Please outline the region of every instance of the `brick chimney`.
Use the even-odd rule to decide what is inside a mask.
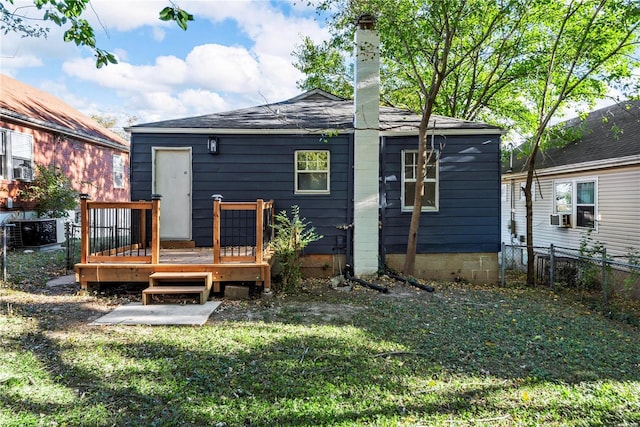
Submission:
[[[379,95],[380,83],[379,36],[375,28],[375,19],[371,14],[361,15],[358,21],[355,37],[356,50],[354,112],[354,207],[353,262],[355,275],[372,274],[378,270],[379,206]]]

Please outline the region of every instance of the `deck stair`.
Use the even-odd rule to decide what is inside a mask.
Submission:
[[[211,272],[155,272],[149,275],[149,287],[142,291],[142,301],[145,306],[150,302],[152,295],[183,294],[199,294],[200,304],[204,304],[207,300],[212,287],[213,279]],[[201,284],[195,285],[191,283],[200,282]],[[189,283],[187,286],[183,283]]]

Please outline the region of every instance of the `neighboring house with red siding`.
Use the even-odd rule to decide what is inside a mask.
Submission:
[[[52,95],[0,73],[0,222],[16,219],[24,219],[34,216],[30,204],[20,199],[20,192],[32,178],[37,165],[58,167],[70,178],[75,189],[82,193],[88,193],[93,200],[110,201],[126,201],[130,200],[129,179],[129,143],[121,137]]]

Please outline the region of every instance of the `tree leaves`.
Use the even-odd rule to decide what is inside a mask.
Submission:
[[[64,42],[72,42],[78,46],[85,46],[93,50],[97,68],[110,64],[117,64],[117,59],[113,54],[97,46],[95,31],[91,24],[82,16],[90,4],[90,0],[33,0],[33,5],[39,10],[43,11],[42,20],[50,22],[60,27],[68,27],[64,33],[63,38]],[[25,37],[37,37],[46,36],[49,29],[38,23],[38,18],[23,16],[19,15],[17,11],[10,11],[0,2],[0,28],[4,33],[15,32]],[[194,16],[172,3],[160,12],[159,19],[163,21],[175,21],[180,28],[187,30],[188,22],[194,20]],[[13,0],[7,0],[7,4],[13,5]],[[33,26],[25,22],[36,22]]]
[[[193,15],[190,14],[184,10],[175,5],[171,5],[173,6],[168,6],[161,10],[159,14],[159,19],[163,21],[169,21],[173,20],[177,23],[179,27],[186,31],[187,27],[188,21],[193,21],[194,19]]]

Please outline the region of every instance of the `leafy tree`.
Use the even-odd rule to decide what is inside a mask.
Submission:
[[[321,79],[327,69],[344,71],[345,67],[336,66],[333,61],[340,56],[334,51],[350,51],[354,18],[373,11],[378,18],[376,25],[381,37],[381,97],[385,103],[408,108],[421,114],[422,118],[419,128],[417,177],[426,175],[425,165],[429,154],[427,150],[427,137],[429,129],[433,127],[431,116],[436,113],[470,119],[499,117],[506,97],[503,93],[526,72],[526,67],[513,65],[526,49],[523,14],[527,11],[525,2],[520,0],[497,2],[493,0],[432,0],[418,1],[404,0],[393,2],[382,0],[357,1],[327,0],[318,5],[319,10],[338,10],[329,25],[332,31],[332,41],[318,48],[306,44],[297,51],[300,69],[307,73],[308,79],[300,85],[307,88],[319,81],[330,85],[335,79]],[[417,178],[407,249],[403,271],[405,275],[413,275],[424,187],[424,181]],[[525,106],[513,98],[509,109],[524,110]]]
[[[325,0],[318,4],[319,11],[336,11],[331,19],[332,40],[319,48],[323,55],[313,55],[314,50],[305,45],[296,53],[307,78],[300,86],[308,88],[326,68],[325,62],[331,49],[343,52],[350,52],[354,18],[363,12],[375,11],[382,43],[381,98],[387,104],[407,107],[422,114],[419,136],[419,155],[426,159],[426,135],[431,114],[436,113],[471,120],[481,120],[504,125],[530,137],[521,149],[529,154],[529,170],[526,189],[527,207],[527,242],[532,252],[531,213],[531,187],[536,155],[549,140],[548,126],[552,118],[565,107],[603,97],[610,87],[617,84],[621,90],[638,90],[638,79],[631,76],[634,60],[632,55],[638,44],[639,4],[633,0],[511,0],[503,1],[479,0],[367,1]],[[413,211],[404,274],[412,275],[421,206],[416,202]],[[419,179],[414,200],[419,201],[422,183]],[[333,64],[330,69],[341,70]],[[332,79],[324,81],[331,86]]]
[[[90,4],[90,0],[33,0],[33,7],[43,12],[42,18],[31,18],[21,13],[21,7],[12,11],[7,6],[13,6],[15,0],[0,0],[0,29],[6,34],[10,32],[16,32],[25,37],[46,37],[49,29],[34,21],[48,21],[66,30],[63,37],[65,42],[72,42],[79,46],[86,46],[93,50],[96,60],[96,66],[99,68],[110,63],[115,64],[117,60],[113,54],[97,46],[96,42],[95,31],[86,19],[82,17],[87,8]],[[171,4],[160,11],[159,19],[165,21],[175,21],[181,29],[186,30],[188,22],[194,20],[193,16],[172,2]]]
[[[522,148],[528,155],[526,184],[524,189],[526,209],[527,256],[530,261],[534,260],[532,190],[537,154],[549,145],[551,132],[550,125],[551,119],[565,106],[581,102],[591,103],[596,99],[604,97],[611,86],[623,80],[632,78],[632,68],[639,65],[632,55],[640,44],[640,4],[633,0],[548,1],[540,0],[532,3],[531,13],[532,31],[528,41],[532,44],[531,75],[521,81],[521,90],[531,107],[527,114],[518,118],[519,122],[531,129],[530,136]],[[533,286],[535,278],[534,262],[528,262],[527,283]]]
[[[118,127],[118,120],[116,116],[105,115],[93,114],[89,116],[102,126],[108,129],[117,134],[125,140],[129,140],[130,134],[126,131],[124,127]],[[134,115],[129,115],[126,120],[126,127],[133,125],[138,119],[138,117]]]

